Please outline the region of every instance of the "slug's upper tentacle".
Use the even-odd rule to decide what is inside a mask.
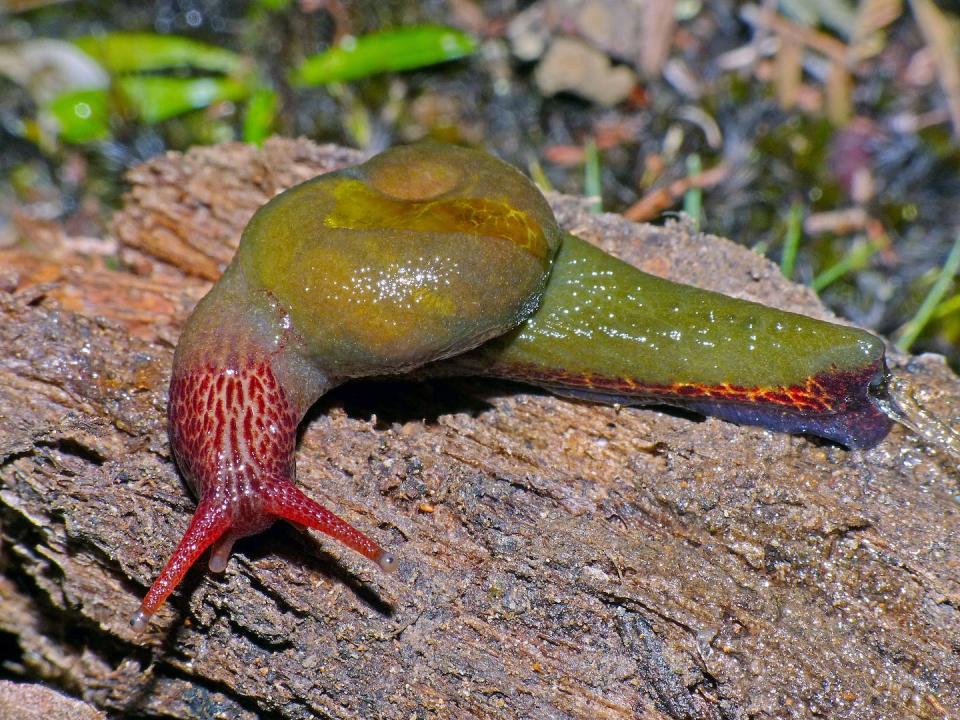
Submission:
[[[283,483],[273,486],[267,494],[265,501],[265,510],[275,517],[287,520],[297,525],[317,530],[336,540],[374,562],[384,571],[393,571],[396,566],[396,560],[368,537],[337,516],[325,507],[311,499],[290,483]]]

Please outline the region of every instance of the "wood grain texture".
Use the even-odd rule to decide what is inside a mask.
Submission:
[[[944,718],[960,716],[960,553],[957,467],[898,428],[874,450],[853,453],[816,441],[652,410],[611,408],[563,400],[518,386],[471,380],[357,382],[324,397],[303,425],[298,455],[300,486],[401,556],[399,571],[390,577],[340,548],[282,526],[241,543],[221,578],[197,568],[139,642],[126,623],[187,524],[194,505],[169,456],[164,418],[172,345],[192,305],[230,258],[243,225],[259,204],[290,184],[357,158],[352,151],[277,138],[260,151],[232,144],[164,156],[130,172],[131,190],[113,225],[130,270],[118,271],[79,255],[41,261],[28,250],[5,251],[0,306],[0,637],[5,675],[51,683],[114,716],[341,718]],[[726,240],[588,214],[576,198],[550,198],[564,227],[656,274],[827,318],[812,292],[784,281],[773,264]],[[958,421],[960,385],[939,357],[896,357],[896,371],[910,378],[934,413]]]

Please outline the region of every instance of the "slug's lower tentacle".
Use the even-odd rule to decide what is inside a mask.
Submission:
[[[217,541],[230,527],[229,509],[223,504],[206,501],[199,504],[187,529],[176,549],[146,595],[138,611],[131,620],[131,627],[138,632],[144,630],[151,617],[180,582],[188,570],[210,545]]]
[[[208,566],[211,572],[220,573],[224,572],[226,568],[232,548],[238,537],[231,533],[226,533],[219,541],[215,543],[210,555]]]

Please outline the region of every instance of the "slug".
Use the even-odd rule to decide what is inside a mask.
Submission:
[[[561,231],[545,199],[518,170],[482,152],[436,144],[394,148],[360,165],[319,176],[279,194],[256,212],[244,231],[237,254],[220,279],[190,316],[176,349],[169,392],[168,421],[172,454],[199,503],[187,530],[130,623],[140,632],[197,559],[212,545],[208,568],[223,572],[235,540],[264,530],[278,519],[325,533],[390,571],[397,561],[374,541],[295,487],[295,429],[307,410],[323,393],[351,378],[409,372],[483,375],[532,383],[563,394],[617,403],[676,405],[737,422],[821,436],[851,447],[870,447],[882,439],[892,424],[873,400],[888,378],[882,341],[868,333],[677,284],[644,273]]]

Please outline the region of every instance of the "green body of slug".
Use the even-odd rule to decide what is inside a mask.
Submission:
[[[475,373],[536,383],[564,393],[629,403],[662,402],[768,428],[819,435],[852,446],[867,447],[879,442],[891,425],[874,403],[870,391],[886,379],[882,343],[869,334],[654,278],[559,230],[550,208],[535,187],[515,169],[483,153],[453,147],[422,146],[393,149],[363,164],[319,177],[281,193],[257,212],[246,228],[236,258],[188,321],[176,350],[167,409],[172,450],[199,503],[192,522],[131,621],[141,630],[199,556],[212,546],[210,569],[222,572],[236,539],[260,532],[279,518],[324,532],[389,570],[397,563],[374,541],[308,497],[294,485],[296,427],[313,401],[347,378],[403,372],[424,366],[423,373]]]
[[[730,419],[795,432],[813,432],[852,446],[871,445],[889,427],[867,396],[870,385],[884,378],[884,343],[868,333],[677,284],[643,273],[573,236],[561,234],[545,200],[522,174],[491,156],[460,148],[429,145],[394,148],[359,166],[324,175],[286,191],[258,211],[247,228],[231,272],[242,274],[249,286],[262,288],[287,313],[311,360],[331,380],[402,372],[442,359],[455,358],[439,370],[491,375],[536,383],[564,393],[625,403],[665,402]],[[870,420],[870,430],[858,435],[857,427]],[[488,340],[477,352],[463,354]]]

